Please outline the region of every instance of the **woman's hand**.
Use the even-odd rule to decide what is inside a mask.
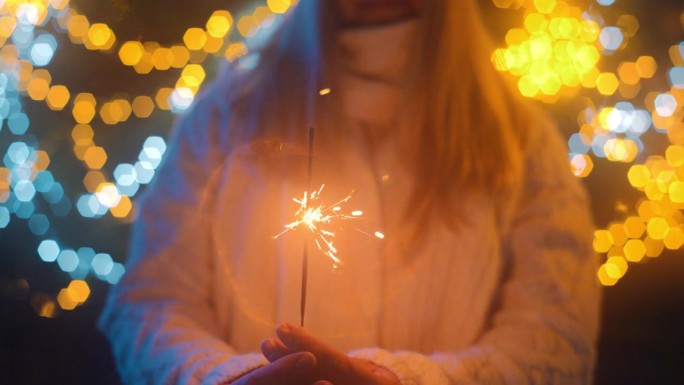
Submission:
[[[316,359],[317,377],[330,382],[335,385],[401,385],[395,374],[386,368],[365,360],[350,357],[328,346],[308,333],[304,329],[287,324],[277,327],[276,333],[279,338],[267,339],[261,345],[262,352],[269,361],[274,363],[292,355],[308,352],[313,354]]]
[[[308,352],[299,352],[285,356],[273,361],[269,364],[258,368],[250,372],[230,383],[230,385],[271,385],[275,384],[284,385],[331,385],[325,381],[316,381],[316,373],[317,361],[314,355]]]

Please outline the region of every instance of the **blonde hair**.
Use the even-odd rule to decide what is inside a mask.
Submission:
[[[407,218],[422,225],[437,211],[450,224],[456,224],[453,219],[460,217],[459,198],[471,193],[485,193],[498,200],[521,179],[522,169],[521,150],[529,125],[526,108],[494,69],[490,61],[492,47],[473,0],[424,0],[420,35],[421,79],[415,85],[416,99],[423,117],[418,151],[420,155],[414,169],[416,181]],[[236,86],[241,91],[236,100],[248,117],[260,116],[259,121],[253,123],[256,131],[278,126],[280,131],[286,121],[290,132],[304,140],[307,127],[314,121],[317,108],[315,95],[328,75],[331,42],[338,26],[328,0],[300,0],[295,10],[289,15],[269,43],[260,51],[261,64],[248,74],[249,85]],[[280,124],[270,124],[267,119],[276,114]],[[273,114],[263,113],[263,108],[272,109]]]
[[[425,102],[425,127],[420,145],[422,157],[417,172],[425,176],[424,182],[417,185],[412,199],[419,211],[428,215],[431,206],[458,212],[449,199],[475,192],[498,196],[504,194],[520,180],[522,171],[522,147],[530,124],[527,120],[526,108],[509,86],[495,70],[489,59],[493,49],[475,5],[471,0],[446,1],[440,0],[424,0],[422,62],[426,78],[419,93]]]

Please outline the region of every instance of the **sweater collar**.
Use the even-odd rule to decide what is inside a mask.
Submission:
[[[343,29],[338,35],[337,40],[339,73],[337,79],[339,107],[343,116],[363,125],[380,126],[386,127],[395,123],[397,119],[397,115],[406,99],[408,81],[415,55],[416,35],[418,20],[409,20],[381,26]]]

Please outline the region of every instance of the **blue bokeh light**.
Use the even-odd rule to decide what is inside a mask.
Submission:
[[[0,206],[0,228],[5,228],[9,225],[10,221],[10,214],[9,210],[5,207]]]
[[[103,277],[107,276],[112,270],[114,263],[110,255],[105,253],[99,253],[94,256],[92,260],[92,268],[96,275]]]
[[[41,236],[45,235],[49,229],[50,225],[49,219],[46,215],[42,214],[34,214],[28,221],[28,225],[30,230],[34,235]]]
[[[73,272],[78,267],[79,263],[79,259],[77,253],[73,250],[69,249],[65,249],[60,252],[57,258],[57,262],[61,270],[65,272]]]
[[[56,241],[47,239],[42,241],[39,245],[37,250],[39,256],[43,261],[48,262],[52,262],[56,261],[60,253],[60,248]]]
[[[51,61],[56,51],[58,45],[54,36],[48,33],[39,35],[35,38],[29,53],[29,57],[33,65],[37,67],[47,66]]]

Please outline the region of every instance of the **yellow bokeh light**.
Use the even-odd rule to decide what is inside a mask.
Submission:
[[[89,124],[78,124],[74,126],[71,132],[71,137],[75,144],[86,145],[91,144],[94,136],[94,132],[92,128]]]
[[[240,18],[237,24],[237,28],[239,33],[244,37],[253,37],[256,33],[257,28],[257,24],[255,20],[252,16],[247,15]]]
[[[113,31],[105,24],[101,23],[96,23],[91,25],[88,31],[87,36],[88,40],[87,41],[91,44],[97,49],[107,50],[114,44],[115,38]]]
[[[72,42],[77,43],[82,43],[83,39],[88,33],[90,27],[90,23],[86,17],[82,15],[74,15],[69,18],[67,29],[68,33]]]
[[[106,124],[110,125],[114,125],[127,120],[131,113],[131,109],[130,105],[127,100],[121,99],[117,99],[112,101],[104,103],[100,110],[100,116],[102,121]]]
[[[600,34],[601,30],[600,26],[596,21],[592,20],[582,20],[580,23],[580,27],[579,36],[581,40],[587,43],[594,43],[598,38]]]
[[[100,171],[96,170],[92,170],[87,172],[83,180],[83,184],[86,189],[89,193],[95,193],[100,185],[106,182],[106,178],[104,174]]]
[[[204,69],[200,65],[194,64],[190,64],[185,67],[182,72],[181,77],[185,86],[192,88],[200,87],[206,76]]]
[[[681,52],[679,44],[675,44],[677,45],[672,45],[668,51],[670,59],[673,65],[678,66],[684,66],[684,57]]]
[[[663,240],[664,247],[670,250],[676,250],[680,248],[684,242],[684,233],[680,227],[676,226],[677,227],[672,227],[668,228],[664,235]]]
[[[273,14],[267,6],[260,6],[256,7],[252,15],[255,22],[260,28],[266,28],[271,25],[273,18]]]
[[[662,181],[658,179],[652,179],[647,182],[645,188],[644,186],[644,191],[649,200],[657,201],[663,199],[668,191],[668,186]]]
[[[19,64],[18,73],[18,78],[19,82],[17,88],[21,91],[25,90],[28,83],[32,77],[33,73],[33,66],[31,62],[24,60],[20,60],[18,64]]]
[[[584,45],[576,50],[576,55],[577,55],[575,63],[583,70],[579,73],[586,73],[592,70],[597,70],[595,67],[598,62],[600,58],[600,54],[598,50],[595,46],[591,45]]]
[[[57,301],[63,310],[71,310],[75,309],[78,305],[78,301],[73,298],[70,289],[64,288],[58,293],[57,297]]]
[[[614,286],[618,281],[619,280],[608,275],[606,271],[606,267],[605,265],[601,265],[598,271],[597,275],[601,284],[604,286]]]
[[[580,20],[574,18],[566,17],[553,18],[550,26],[550,30],[553,35],[558,38],[562,39],[566,39],[571,41],[579,37],[581,26]]]
[[[607,252],[614,244],[614,241],[611,233],[607,230],[597,230],[594,232],[593,247],[596,252],[603,253]]]
[[[183,37],[183,41],[189,50],[201,50],[204,46],[206,42],[207,37],[204,30],[200,28],[189,28],[185,33]]]
[[[207,32],[211,37],[218,38],[223,38],[227,34],[230,29],[232,25],[233,21],[231,14],[227,11],[223,10],[217,10],[211,15],[206,24],[206,28]]]
[[[9,38],[13,33],[16,27],[17,22],[16,18],[10,15],[0,17],[0,37],[5,38]]]
[[[98,170],[102,168],[106,162],[107,156],[105,149],[101,147],[97,146],[92,146],[87,149],[84,155],[84,161],[89,168],[94,170]]]
[[[143,45],[138,41],[126,41],[121,47],[118,54],[120,59],[123,64],[129,66],[133,66],[139,63],[142,58],[145,51]]]
[[[605,267],[606,274],[610,277],[614,279],[619,279],[623,277],[626,273],[628,269],[628,264],[624,257],[620,256],[610,256],[604,265]]]
[[[669,185],[668,190],[668,194],[670,198],[673,203],[684,203],[684,182],[680,181],[674,181]]]
[[[547,27],[548,23],[547,17],[539,13],[529,13],[525,18],[524,22],[525,30],[530,33],[541,32],[545,31]],[[515,39],[511,39],[509,43],[508,34],[506,41],[510,44],[520,44],[524,42],[528,38],[528,34],[521,30],[517,31],[511,30],[517,35]]]
[[[85,281],[81,280],[72,280],[67,288],[70,297],[79,304],[83,303],[87,300],[89,296],[91,291],[88,285]]]
[[[74,154],[78,160],[84,161],[85,152],[91,147],[95,145],[92,143],[88,144],[74,144],[73,149]]]
[[[612,244],[618,246],[622,246],[626,242],[628,237],[625,229],[624,224],[619,223],[615,223],[610,225],[608,229],[611,235],[612,239]]]
[[[538,12],[545,14],[549,14],[553,11],[557,4],[556,0],[534,0],[534,5]]]
[[[637,71],[640,77],[649,79],[653,77],[657,70],[657,64],[654,58],[650,56],[640,56],[636,62]]]
[[[41,101],[46,99],[49,92],[50,88],[48,80],[41,78],[35,78],[30,80],[26,88],[27,93],[31,99],[37,101]]]
[[[77,123],[90,123],[95,115],[96,101],[94,95],[87,93],[81,93],[77,94],[74,100],[74,105],[72,110],[72,114]]]
[[[136,73],[141,74],[147,74],[151,72],[154,67],[154,63],[153,61],[152,54],[148,52],[144,52],[142,56],[138,62],[134,65],[134,69]]]
[[[540,90],[538,85],[533,82],[529,76],[524,76],[519,79],[518,84],[518,88],[522,95],[526,97],[534,97],[538,95]]]
[[[606,96],[613,95],[616,91],[618,87],[619,82],[615,74],[611,73],[600,73],[596,80],[596,87],[599,93]]]
[[[658,176],[661,172],[666,171],[670,171],[671,168],[667,161],[664,157],[658,156],[652,156],[647,159],[645,165],[650,169],[651,175]]]
[[[663,240],[667,231],[670,227],[666,219],[661,217],[655,217],[650,219],[649,218],[647,225],[646,230],[649,237],[656,240]]]
[[[170,49],[173,56],[173,61],[170,65],[174,68],[182,68],[186,66],[190,58],[190,54],[187,48],[183,46],[176,45],[171,47]]]
[[[117,105],[121,112],[121,116],[120,117],[119,122],[123,122],[127,120],[130,116],[132,112],[132,108],[131,104],[128,100],[124,99],[114,99],[113,102]]]
[[[634,262],[639,262],[645,257],[646,248],[643,242],[639,239],[630,239],[625,243],[624,248],[624,256],[627,261]]]
[[[635,142],[630,139],[614,138],[606,141],[603,149],[608,160],[612,161],[629,163],[632,162],[638,153],[638,148]]]
[[[664,249],[664,244],[662,240],[657,240],[647,236],[644,240],[644,244],[646,249],[646,256],[651,258],[655,258],[661,255]]]
[[[110,208],[110,212],[114,217],[119,218],[125,218],[129,216],[132,212],[132,203],[128,196],[121,196],[118,204]]]
[[[271,12],[275,14],[282,14],[286,12],[291,6],[292,5],[290,0],[267,0],[267,5]]]
[[[64,109],[70,98],[70,93],[68,89],[63,85],[55,85],[50,88],[46,97],[47,104],[50,109],[56,111],[60,111]]]
[[[7,67],[11,68],[15,66],[18,60],[18,55],[19,55],[17,47],[13,45],[6,45],[0,49],[0,59],[2,60],[2,64]]]
[[[512,7],[515,1],[516,0],[492,0],[493,4],[498,8],[507,9]]]
[[[646,229],[646,225],[642,218],[635,216],[631,216],[625,220],[624,226],[626,235],[630,238],[635,239],[641,238],[644,233]]]
[[[47,152],[42,150],[38,150],[37,152],[36,150],[36,160],[34,164],[34,170],[39,171],[43,171],[47,169],[50,163],[50,158]]]
[[[600,73],[599,72],[597,68],[592,68],[591,70],[586,73],[582,74],[580,80],[583,87],[588,88],[595,88],[596,86],[597,79]]]
[[[625,37],[634,37],[639,29],[639,24],[638,20],[635,16],[627,14],[623,14],[617,19],[616,25],[620,28],[622,32]]]
[[[641,189],[645,188],[645,187],[651,178],[651,174],[649,170],[645,165],[641,165],[637,164],[631,166],[628,172],[628,179],[631,185],[636,188]]]
[[[135,116],[139,118],[146,118],[150,116],[154,110],[155,106],[154,107],[154,102],[151,97],[147,96],[137,96],[133,101],[132,105],[132,109]]]
[[[172,65],[174,61],[173,52],[168,48],[160,47],[155,49],[152,55],[152,59],[153,63],[155,69],[160,70],[168,70]]]
[[[212,54],[216,53],[220,51],[224,43],[224,41],[222,38],[218,38],[210,36],[207,36],[207,40],[204,45],[203,50],[207,53]]]
[[[68,4],[69,6],[70,0],[49,0],[49,4],[51,8],[58,10],[61,10],[65,8]]]
[[[629,85],[634,85],[638,84],[640,80],[640,76],[637,70],[636,63],[632,62],[622,62],[618,68],[618,75],[621,81]]]
[[[160,88],[155,96],[155,101],[157,106],[162,110],[170,110],[170,108],[168,100],[174,89],[170,88]]]
[[[681,167],[684,163],[684,147],[679,145],[669,145],[666,150],[665,157],[669,165],[673,167]]]

